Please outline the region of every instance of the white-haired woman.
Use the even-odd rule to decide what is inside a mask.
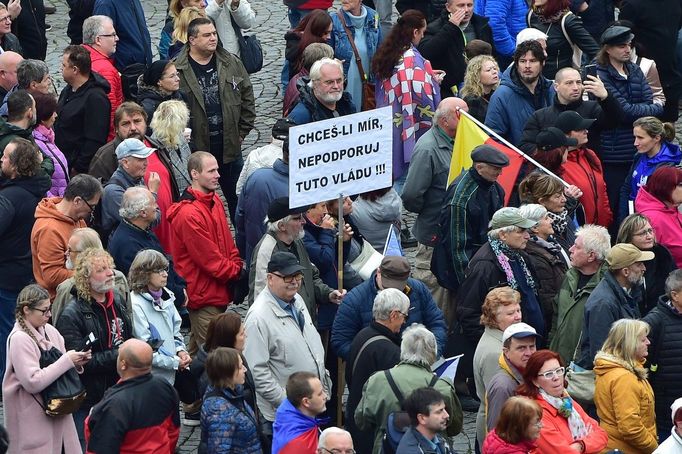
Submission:
[[[649,325],[643,321],[630,319],[622,319],[614,322],[602,347],[595,357],[594,363],[595,381],[595,393],[594,400],[600,420],[600,425],[608,435],[607,449],[616,449],[629,454],[649,454],[658,447],[653,391],[647,379],[648,372],[643,366],[648,355],[649,335]]]

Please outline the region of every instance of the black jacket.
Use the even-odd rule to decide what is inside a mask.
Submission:
[[[66,350],[80,350],[84,348],[86,339],[91,332],[97,340],[91,346],[92,358],[84,367],[84,372],[79,376],[86,389],[87,396],[82,408],[87,409],[101,400],[106,390],[115,384],[119,379],[116,367],[118,348],[122,342],[132,337],[132,324],[122,296],[114,291],[112,306],[105,312],[102,305],[92,301],[86,301],[76,295],[75,286],[72,292],[72,297],[65,306],[56,326],[64,338]],[[110,325],[116,326],[116,336],[111,335]],[[112,307],[116,314],[116,324],[111,313]]]
[[[646,270],[644,275],[645,281],[645,286],[643,290],[643,299],[640,307],[640,311],[643,316],[649,313],[652,309],[656,307],[660,298],[665,295],[665,282],[669,274],[673,271],[677,269],[676,263],[668,249],[664,246],[660,244],[655,244],[651,250],[655,255],[654,259],[645,262]]]
[[[457,88],[463,82],[467,64],[464,51],[466,43],[463,31],[457,26],[448,21],[448,10],[443,10],[439,18],[428,24],[424,37],[419,43],[418,48],[423,57],[431,62],[433,69],[442,70],[447,73],[441,85],[441,91],[442,97],[455,96]],[[473,14],[469,26],[474,28],[476,38],[487,42],[493,46],[492,32],[487,18]]]
[[[314,95],[311,86],[305,85],[300,88],[299,93],[300,94],[298,103],[289,111],[288,118],[298,125],[300,125],[327,119],[335,118],[334,113],[329,109],[320,103]],[[342,116],[354,113],[358,110],[352,101],[349,93],[344,91],[341,98],[336,104],[336,110],[338,116]]]
[[[66,157],[71,167],[79,173],[87,173],[90,162],[98,149],[106,143],[110,125],[110,102],[107,95],[110,90],[110,84],[96,72],[91,72],[89,80],[75,92],[68,84],[60,93],[57,110],[58,117],[54,127],[55,132],[56,144]]]
[[[150,125],[155,111],[160,103],[170,100],[177,100],[185,102],[184,94],[179,90],[169,94],[161,92],[158,87],[151,86],[144,83],[143,79],[144,75],[142,73],[137,80],[137,103],[143,107],[147,115],[147,134],[151,136],[151,129]]]
[[[0,187],[0,289],[13,291],[17,292],[34,280],[32,265],[32,258],[30,237],[35,220],[35,209],[40,201],[51,186],[51,179],[41,171],[38,176],[17,178],[12,180],[5,180]]]
[[[647,359],[650,370],[649,380],[654,392],[655,400],[656,425],[658,433],[664,436],[669,435],[672,424],[670,414],[671,405],[680,395],[680,378],[682,374],[682,327],[682,314],[671,307],[668,297],[661,297],[652,311],[642,319],[651,326],[649,337],[651,343],[649,347],[649,355]]]
[[[85,19],[93,15],[95,0],[67,0],[69,7],[69,21],[67,27],[67,34],[71,41],[71,44],[82,44],[82,27]]]
[[[12,51],[17,53],[23,56],[23,50],[19,40],[13,33],[9,33],[5,35],[0,40],[0,47],[5,51]]]
[[[519,148],[526,153],[534,153],[536,149],[536,137],[539,132],[555,124],[558,117],[564,111],[574,111],[580,114],[584,119],[596,119],[589,130],[587,148],[599,151],[601,130],[615,128],[620,122],[624,115],[621,105],[610,92],[604,100],[595,101],[591,100],[585,101],[581,98],[577,101],[570,104],[561,104],[556,95],[552,105],[538,110],[531,115],[525,125]]]
[[[45,9],[43,1],[21,0],[21,11],[18,17],[12,21],[12,32],[18,37],[23,52],[22,56],[26,59],[46,60],[47,45],[45,19]],[[2,0],[3,4],[7,4],[9,0]],[[6,50],[12,50],[4,48],[2,48]]]

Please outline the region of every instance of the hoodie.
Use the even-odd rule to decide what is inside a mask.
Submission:
[[[668,207],[665,203],[661,201],[649,193],[644,185],[638,192],[635,202],[635,211],[647,216],[656,235],[657,242],[668,248],[674,259],[678,268],[682,268],[682,214],[678,211],[677,207],[672,206]]]
[[[649,176],[661,165],[678,165],[682,159],[682,153],[678,145],[667,142],[662,142],[659,152],[654,156],[650,158],[646,153],[638,153],[633,163],[629,179],[629,200],[635,200],[639,188],[645,185]]]
[[[35,211],[35,222],[31,234],[31,247],[33,266],[33,274],[37,283],[49,291],[51,301],[56,296],[56,289],[58,285],[73,275],[73,271],[65,268],[65,254],[72,231],[76,228],[82,228],[87,226],[84,220],[75,220],[67,216],[58,210],[56,206],[63,198],[56,197],[54,198],[46,198],[40,201]]]
[[[151,128],[149,127],[155,111],[160,103],[171,100],[177,100],[185,102],[184,96],[180,90],[173,92],[167,92],[160,89],[159,87],[145,84],[144,80],[144,74],[141,74],[137,80],[137,101],[144,109],[147,115],[147,134],[151,135]]]

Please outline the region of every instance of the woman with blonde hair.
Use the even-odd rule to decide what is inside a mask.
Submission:
[[[81,452],[73,416],[67,415],[52,417],[45,413],[40,393],[61,376],[74,368],[81,372],[91,357],[90,351],[81,352],[73,349],[67,351],[64,344],[64,339],[57,329],[48,323],[51,314],[49,296],[46,290],[34,283],[24,288],[19,294],[15,310],[16,322],[8,338],[7,367],[2,386],[5,425],[9,434],[9,453],[39,452],[49,454],[73,454]],[[44,368],[40,365],[41,351],[58,350],[62,357]]]
[[[187,139],[183,133],[189,121],[190,114],[186,104],[182,101],[176,100],[169,100],[159,104],[151,121],[150,125],[153,131],[151,138],[160,146],[156,149],[160,158],[168,160],[169,165],[178,195],[182,194],[191,183],[187,165],[191,152]]]
[[[647,379],[648,371],[643,367],[648,354],[649,341],[648,336],[650,328],[646,322],[632,319],[622,319],[614,322],[604,343],[594,360],[595,385],[594,400],[601,425],[608,435],[607,449],[617,449],[629,454],[650,454],[657,448],[658,444],[655,416],[653,391]]]
[[[483,444],[482,454],[526,454],[534,452],[537,446],[534,441],[539,437],[542,426],[542,410],[538,403],[528,398],[519,396],[513,396],[508,399],[503,406],[498,420],[495,429],[489,433]]]
[[[477,439],[479,446],[482,446],[486,433],[485,406],[484,400],[487,390],[487,384],[500,369],[498,361],[503,346],[502,335],[505,329],[512,324],[522,322],[522,317],[520,304],[521,300],[520,293],[508,286],[491,289],[486,296],[482,307],[481,324],[485,327],[484,332],[477,345],[473,358],[474,377],[477,395],[481,403],[478,412],[476,420]]]
[[[180,52],[180,51],[188,39],[188,28],[191,21],[200,17],[207,17],[206,11],[202,8],[192,6],[192,7],[183,8],[178,16],[174,19],[171,44],[168,50],[167,59],[174,59]]]
[[[498,87],[500,82],[499,73],[499,66],[495,59],[489,55],[480,55],[469,60],[464,77],[464,84],[460,91],[460,95],[467,104],[469,108],[469,113],[482,122],[485,121],[486,114],[489,101],[494,91]]]
[[[206,0],[170,0],[166,22],[161,32],[158,49],[160,58],[163,59],[168,59],[169,46],[173,43],[172,35],[174,28],[174,23],[184,9],[192,7],[203,10],[206,8]]]

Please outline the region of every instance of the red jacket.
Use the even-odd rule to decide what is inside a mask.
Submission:
[[[107,142],[112,141],[115,135],[114,122],[115,110],[120,106],[123,101],[123,95],[121,77],[119,71],[115,68],[113,58],[106,56],[89,45],[83,45],[84,48],[90,52],[91,58],[91,69],[99,74],[110,83],[111,91],[107,94],[111,104],[110,125],[109,133],[107,138]],[[148,118],[148,123],[152,120]]]
[[[539,395],[536,400],[543,410],[543,415],[542,419],[543,427],[537,442],[538,449],[537,454],[547,454],[566,453],[571,452],[570,446],[574,441],[571,434],[567,419],[557,413],[559,411]],[[605,431],[600,427],[599,423],[585,413],[581,406],[574,399],[573,406],[578,412],[586,426],[590,426],[591,430],[589,434],[581,440],[585,446],[584,454],[595,454],[599,453],[606,448],[608,437]]]
[[[487,436],[484,442],[482,450],[482,454],[532,454],[536,453],[536,445],[527,439],[516,444],[512,444],[503,440],[499,436],[495,430],[492,430]]]
[[[655,233],[656,241],[660,244],[668,248],[676,263],[678,268],[682,268],[682,216],[676,207],[668,207],[662,202],[649,193],[644,185],[638,192],[635,201],[635,210],[648,218]]]
[[[582,148],[568,152],[567,162],[562,165],[562,176],[565,181],[577,187],[584,193],[580,200],[585,212],[585,223],[594,224],[609,227],[614,218],[610,207],[601,162],[593,150]]]
[[[188,307],[194,310],[209,306],[225,307],[233,300],[227,283],[238,279],[243,268],[243,264],[230,231],[222,202],[215,193],[205,194],[188,187],[177,202],[170,207],[167,215],[174,237],[171,250],[177,272],[187,281]]]
[[[285,5],[291,8],[305,10],[322,9],[326,11],[332,6],[333,0],[309,0],[305,1],[297,0],[284,0]]]

